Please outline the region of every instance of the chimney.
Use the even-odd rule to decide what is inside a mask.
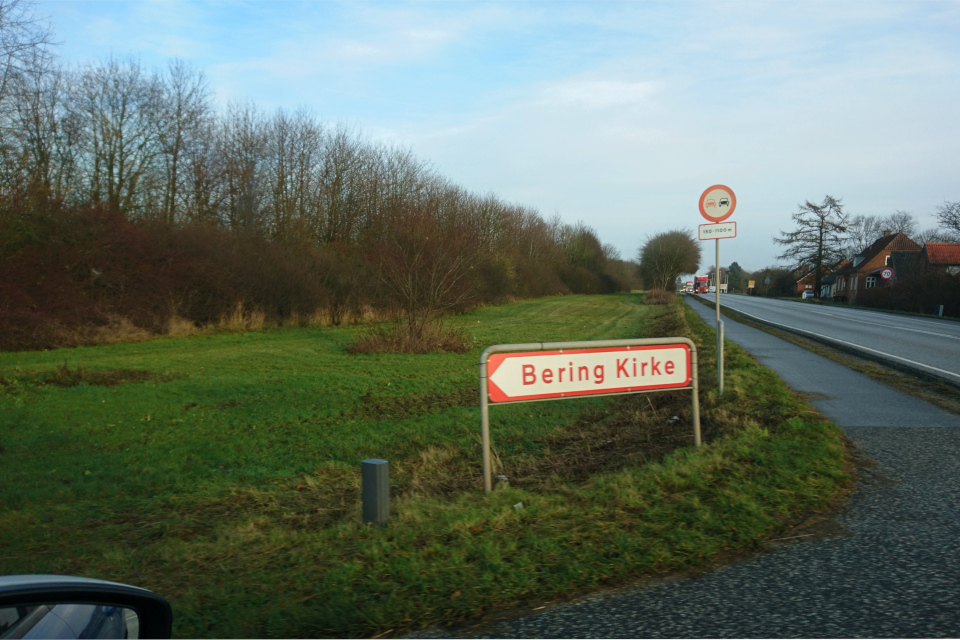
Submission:
[[[890,236],[892,234],[892,230],[887,229],[889,230],[884,230],[884,237]]]

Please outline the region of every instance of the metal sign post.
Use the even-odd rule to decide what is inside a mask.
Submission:
[[[715,299],[717,346],[718,390],[719,395],[723,395],[724,383],[724,379],[723,375],[724,369],[723,356],[724,356],[723,333],[723,325],[720,316],[720,300],[721,288],[720,283],[721,279],[720,268],[720,241],[718,237],[715,241],[716,249],[716,269],[715,273],[716,293]]]
[[[696,345],[688,338],[655,338],[646,339],[493,345],[484,350],[479,360],[479,378],[482,457],[485,493],[492,492],[491,445],[489,422],[489,404],[529,402],[590,396],[620,395],[672,390],[690,390],[692,394],[692,413],[694,445],[701,446]]]
[[[708,225],[700,225],[699,234],[699,240],[715,238],[716,250],[715,277],[715,305],[716,317],[718,394],[722,396],[724,388],[724,380],[723,373],[724,365],[723,324],[720,318],[721,304],[720,300],[721,290],[720,238],[736,237],[736,223],[720,224],[732,215],[737,204],[736,197],[732,190],[724,185],[717,184],[707,188],[702,194],[699,201],[699,209],[702,216],[709,221],[716,224]]]

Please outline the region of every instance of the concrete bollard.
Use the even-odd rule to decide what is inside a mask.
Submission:
[[[362,514],[364,523],[373,523],[379,526],[386,526],[389,516],[389,462],[381,459],[368,459],[363,461],[361,465],[362,477]]]

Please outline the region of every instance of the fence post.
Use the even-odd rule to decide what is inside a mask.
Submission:
[[[368,523],[373,523],[379,526],[385,526],[389,518],[389,462],[381,459],[367,459],[362,461],[361,467],[362,475],[362,500],[363,522]]]

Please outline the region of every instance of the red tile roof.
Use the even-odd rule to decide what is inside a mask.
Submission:
[[[926,243],[926,250],[929,264],[960,265],[960,243]]]

